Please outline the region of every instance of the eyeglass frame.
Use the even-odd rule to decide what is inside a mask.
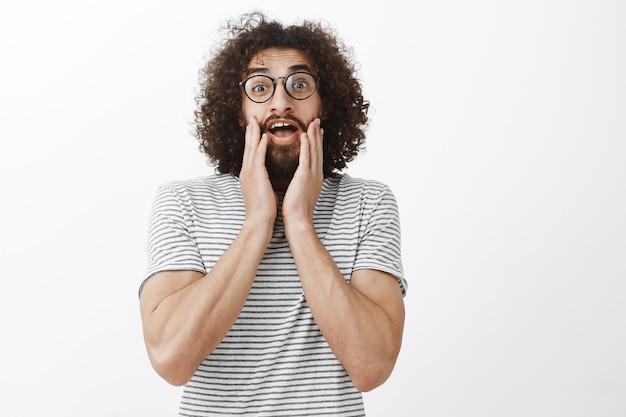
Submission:
[[[250,76],[244,80],[238,82],[238,87],[242,87],[245,95],[251,101],[255,103],[264,103],[272,99],[276,91],[276,80],[283,78],[282,84],[285,90],[289,97],[300,101],[305,100],[309,98],[317,91],[317,87],[320,80],[320,77],[307,71],[295,71],[283,77],[277,77],[273,78],[268,75],[264,74],[255,74]],[[315,83],[313,90],[307,97],[301,98],[294,97],[289,91],[287,87],[287,81],[285,80],[296,74],[305,74],[309,75],[314,79]],[[245,85],[248,81],[255,77],[264,77],[270,79],[272,82],[273,88],[272,92],[267,99],[261,101],[257,101],[253,99],[249,96],[247,91]]]

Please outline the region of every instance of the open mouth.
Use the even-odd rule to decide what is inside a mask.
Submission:
[[[288,123],[282,122],[278,122],[271,125],[268,130],[273,135],[280,138],[288,137],[295,133],[298,129],[293,125]]]

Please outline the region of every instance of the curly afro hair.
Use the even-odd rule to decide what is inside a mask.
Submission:
[[[347,163],[353,160],[363,146],[368,120],[369,101],[364,100],[360,83],[355,77],[356,71],[355,66],[351,61],[353,51],[345,46],[327,25],[305,21],[300,25],[285,26],[275,21],[268,21],[261,12],[243,15],[240,21],[230,21],[222,28],[225,32],[225,38],[201,72],[201,88],[196,100],[195,122],[196,136],[200,143],[200,150],[204,152],[219,173],[229,173],[238,176],[242,165],[245,129],[242,125],[242,96],[238,83],[250,60],[262,50],[269,48],[284,48],[297,49],[311,61],[320,78],[318,89],[326,116],[321,125],[324,130],[324,177],[331,176],[345,168]]]

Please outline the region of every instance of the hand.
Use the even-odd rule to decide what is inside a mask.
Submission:
[[[264,224],[268,224],[272,229],[277,215],[278,199],[272,187],[265,164],[268,140],[265,134],[260,137],[260,127],[256,118],[252,117],[246,127],[245,138],[245,142],[242,165],[239,177],[242,195],[244,202],[247,220],[257,220]]]
[[[309,125],[306,133],[302,133],[300,139],[300,146],[299,165],[287,189],[282,206],[282,213],[285,225],[304,222],[312,226],[313,212],[322,187],[324,178],[323,167],[323,130],[320,126],[320,119],[315,119]]]

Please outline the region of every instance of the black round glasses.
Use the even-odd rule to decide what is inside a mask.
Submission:
[[[310,73],[302,71],[297,71],[285,77],[279,77],[273,78],[266,75],[253,75],[238,83],[238,87],[243,87],[246,95],[252,102],[261,103],[268,101],[273,97],[276,87],[276,81],[282,79],[285,90],[289,96],[297,100],[304,100],[312,96],[315,92],[319,77]]]

